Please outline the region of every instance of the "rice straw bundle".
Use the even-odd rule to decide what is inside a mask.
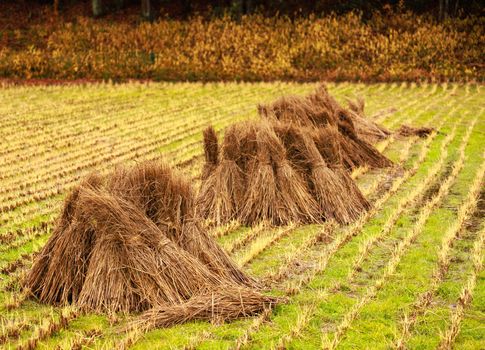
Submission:
[[[375,143],[379,141],[383,140],[387,138],[392,134],[389,130],[382,126],[376,123],[365,116],[364,111],[365,104],[363,99],[360,98],[355,101],[356,102],[348,100],[349,110],[351,117],[357,133],[360,138],[365,140],[370,143]]]
[[[203,131],[204,150],[205,160],[205,164],[201,175],[201,179],[205,179],[213,172],[219,161],[219,148],[217,135],[214,128],[210,126]]]
[[[279,299],[263,295],[257,289],[257,282],[239,269],[205,231],[196,217],[192,192],[187,182],[174,173],[165,165],[154,162],[146,162],[131,169],[119,168],[105,177],[94,175],[87,178],[68,197],[53,234],[36,259],[24,283],[34,296],[42,302],[57,305],[75,303],[81,310],[101,312],[127,312],[152,310],[138,321],[149,327],[161,322],[149,322],[151,318],[157,320],[170,316],[165,325],[183,322],[189,319],[211,319],[211,314],[215,318],[228,319],[258,312],[276,303]],[[233,299],[236,289],[241,296],[237,304]],[[210,304],[206,301],[209,294],[213,298]]]
[[[199,214],[204,217],[211,217],[217,224],[229,221],[236,217],[240,209],[239,204],[243,195],[245,184],[244,174],[239,167],[236,162],[239,156],[237,152],[239,145],[239,140],[233,127],[228,129],[225,134],[222,150],[222,156],[217,166],[213,169],[211,174],[202,183],[201,188],[197,197],[197,206]]]
[[[397,132],[400,136],[408,137],[411,136],[417,136],[421,138],[427,137],[428,135],[432,133],[435,129],[430,127],[412,127],[408,125],[401,125]]]
[[[342,165],[349,169],[353,169],[360,166],[367,166],[377,168],[392,166],[392,162],[384,156],[361,135],[374,134],[378,128],[371,122],[367,122],[360,117],[355,113],[345,109],[329,94],[325,86],[322,85],[317,88],[315,92],[305,97],[297,97],[293,96],[283,97],[268,105],[260,105],[258,109],[261,116],[267,119],[291,123],[301,126],[308,127],[312,127],[316,129],[323,128],[330,126],[336,127],[340,135],[334,140],[339,142],[342,161]],[[359,126],[359,133],[355,125],[356,122]]]
[[[230,193],[230,189],[214,185],[220,181],[222,164],[218,165],[211,176],[202,183],[197,204],[199,212],[221,224],[234,218],[248,225],[254,225],[262,221],[268,221],[276,225],[282,225],[291,222],[311,223],[324,221],[331,218],[346,224],[356,219],[369,205],[348,174],[336,173],[327,165],[315,144],[312,137],[314,129],[283,122],[274,119],[265,121],[237,123],[228,130],[224,143],[232,146],[232,157],[243,177],[241,181],[246,191],[245,196],[239,196],[234,206],[241,209],[225,216],[219,215],[219,211],[214,209],[227,198],[236,198]],[[339,151],[329,150],[330,157],[339,157]],[[336,127],[328,126],[328,135],[337,132]],[[339,158],[335,158],[333,162],[340,162]],[[210,196],[206,195],[209,191],[213,191]],[[338,163],[337,168],[342,169]],[[339,143],[334,146],[340,147]]]
[[[160,306],[149,310],[145,312],[134,322],[130,326],[134,328],[148,329],[162,327],[166,327],[186,322],[192,320],[206,320],[219,323],[225,321],[243,317],[253,316],[261,311],[262,301],[266,308],[271,308],[275,303],[275,299],[270,297],[263,297],[259,294],[247,289],[235,288],[232,287],[214,292],[207,292],[199,295],[191,299],[184,303],[171,307]]]
[[[290,160],[299,171],[305,175],[315,199],[319,205],[320,212],[323,213],[324,219],[334,219],[341,223],[350,223],[359,217],[363,212],[369,208],[369,204],[360,193],[355,185],[352,186],[347,180],[342,177],[341,173],[337,173],[328,166],[322,157],[311,137],[305,133],[302,129],[290,124],[280,124],[275,127],[278,134],[283,141],[288,152],[288,156]]]
[[[243,223],[253,224],[259,221],[267,221],[276,224],[286,224],[290,222],[315,222],[317,217],[317,206],[310,194],[303,178],[291,166],[286,157],[286,150],[269,123],[260,123],[256,137],[258,153],[248,177],[247,195],[244,199],[244,205],[241,214],[241,219]]]

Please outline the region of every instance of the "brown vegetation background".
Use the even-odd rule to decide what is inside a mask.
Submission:
[[[485,27],[483,17],[477,16],[447,18],[440,21],[428,14],[421,15],[399,8],[388,6],[371,14],[353,11],[338,15],[276,16],[269,17],[259,14],[212,17],[192,15],[187,19],[161,17],[151,22],[143,21],[138,13],[127,9],[94,19],[81,3],[56,13],[51,5],[37,5],[28,15],[19,7],[7,3],[0,6],[0,13],[7,14],[0,19],[0,77],[6,79],[56,79],[67,80],[84,79],[107,80],[147,79],[171,81],[180,80],[199,80],[206,81],[229,80],[261,81],[268,80],[293,80],[310,81],[323,80],[403,81],[484,81],[483,47]]]

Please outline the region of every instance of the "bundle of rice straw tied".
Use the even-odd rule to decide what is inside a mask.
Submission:
[[[42,302],[55,305],[76,304],[81,310],[100,312],[145,312],[135,321],[138,326],[145,328],[167,326],[195,319],[213,320],[230,319],[255,314],[275,304],[279,299],[260,293],[257,282],[238,268],[235,264],[207,233],[196,215],[193,192],[188,182],[164,164],[157,162],[146,162],[129,169],[119,168],[106,176],[95,174],[88,177],[69,194],[52,235],[34,262],[25,282],[32,294]]]

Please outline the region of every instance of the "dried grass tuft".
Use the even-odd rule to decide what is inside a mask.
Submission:
[[[405,137],[414,136],[418,136],[421,138],[425,138],[430,134],[436,129],[429,127],[413,127],[406,125],[401,125],[399,129],[397,130],[397,134],[398,134]]]

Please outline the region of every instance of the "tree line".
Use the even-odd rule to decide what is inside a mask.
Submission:
[[[256,12],[268,15],[304,16],[310,14],[323,15],[333,12],[339,14],[357,10],[365,15],[388,7],[412,11],[418,14],[430,14],[440,20],[450,17],[461,17],[469,15],[484,16],[484,0],[478,0],[350,0],[346,1],[330,0],[301,1],[297,0],[181,0],[177,1],[163,0],[37,0],[33,2],[52,3],[56,11],[60,10],[77,2],[90,2],[93,16],[99,16],[119,10],[128,6],[139,6],[141,15],[148,19],[152,19],[162,14],[171,17],[188,17],[195,14],[207,14],[212,15],[229,14],[235,17]]]

